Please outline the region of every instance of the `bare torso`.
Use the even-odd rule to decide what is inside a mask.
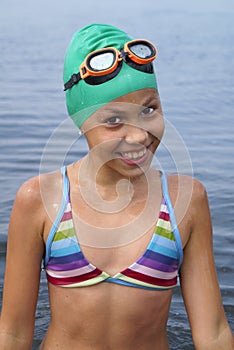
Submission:
[[[95,286],[69,290],[56,287],[50,285],[50,292],[52,315],[52,320],[45,340],[41,349],[78,349],[87,350],[92,349],[99,350],[109,349],[120,350],[141,349],[147,350],[156,349],[167,350],[166,327],[167,320],[171,297],[171,291],[164,292],[150,291],[107,283],[102,283]]]

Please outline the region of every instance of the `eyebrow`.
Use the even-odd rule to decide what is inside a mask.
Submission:
[[[123,110],[121,110],[117,108],[113,108],[109,107],[111,108],[107,108],[106,107],[105,112],[110,113],[121,115],[121,114],[124,115],[125,113],[125,111]]]
[[[146,106],[147,105],[151,102],[155,100],[159,101],[159,97],[158,92],[156,96],[155,93],[150,96],[146,98],[146,99],[142,104],[142,106]]]

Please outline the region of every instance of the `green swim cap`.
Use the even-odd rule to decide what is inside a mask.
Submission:
[[[97,85],[91,85],[83,80],[79,81],[76,85],[66,91],[66,102],[68,113],[71,117],[76,125],[80,128],[84,121],[103,105],[115,99],[131,92],[146,88],[157,88],[156,78],[154,73],[147,73],[130,67],[127,63],[123,62],[120,72],[112,79]],[[126,42],[133,40],[128,34],[113,26],[105,24],[93,24],[83,28],[79,31],[75,32],[69,45],[65,57],[63,78],[65,83],[70,79],[73,74],[79,72],[79,68],[89,53],[107,47],[114,47],[119,50],[123,48]]]

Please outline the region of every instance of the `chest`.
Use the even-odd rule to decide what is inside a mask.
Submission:
[[[86,259],[92,264],[112,276],[126,268],[138,260],[146,250],[153,236],[161,208],[161,196],[152,203],[149,203],[144,199],[135,200],[128,203],[119,202],[114,204],[106,202],[104,210],[98,206],[88,205],[83,198],[79,198],[79,206],[77,201],[71,201],[72,213],[74,227],[78,242],[81,250]]]
[[[122,234],[126,243],[122,245],[123,238],[116,239],[118,238],[111,236],[116,234],[108,230],[107,229],[102,237],[103,245],[104,247],[100,247],[100,238],[93,245],[90,238],[89,245],[80,243],[80,247],[83,254],[88,261],[95,266],[109,274],[111,277],[122,271],[139,260],[146,251],[148,247],[154,233],[154,227],[153,227],[147,231],[149,232],[143,232],[142,236],[137,237],[133,237],[132,233],[126,234]],[[110,242],[108,247],[107,242]]]

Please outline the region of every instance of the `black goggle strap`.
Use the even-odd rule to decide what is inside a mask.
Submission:
[[[118,66],[113,72],[106,75],[100,76],[88,76],[85,80],[88,84],[95,85],[97,85],[105,82],[112,79],[119,73],[122,66],[122,61],[120,61]],[[80,72],[76,74],[74,74],[72,75],[69,81],[67,81],[64,85],[64,91],[66,91],[71,88],[75,85],[78,84],[79,81],[82,80],[80,73]]]
[[[64,85],[64,91],[65,91],[71,88],[75,85],[79,83],[78,82],[82,79],[80,73],[80,72],[77,73],[72,75],[70,79],[70,80],[67,81]]]

